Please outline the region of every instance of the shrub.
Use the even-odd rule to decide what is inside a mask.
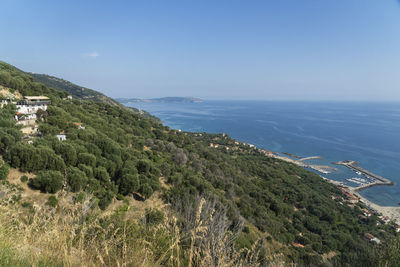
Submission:
[[[25,175],[23,176],[21,176],[20,181],[24,183],[28,181],[28,177]]]
[[[88,181],[88,180],[84,172],[79,169],[75,167],[69,167],[67,170],[67,177],[66,175],[67,180],[72,192],[77,192],[83,189],[86,185]]]
[[[58,201],[56,197],[54,196],[49,196],[48,200],[46,204],[52,207],[56,207],[58,205]]]
[[[42,192],[47,193],[55,193],[61,189],[62,189],[64,177],[63,176],[59,171],[43,171],[38,174],[36,178],[32,179],[29,184],[32,188],[41,190]]]
[[[9,168],[8,164],[4,163],[0,168],[0,180],[2,180],[6,179],[9,173]]]
[[[76,197],[75,201],[78,203],[83,203],[86,197],[86,194],[84,192],[80,192],[80,193],[76,195]]]
[[[146,199],[150,197],[153,193],[153,191],[150,185],[148,184],[144,184],[141,189],[141,193]]]
[[[185,165],[186,164],[188,160],[187,156],[182,149],[178,149],[174,156],[174,160],[177,164],[181,165]]]
[[[139,187],[139,180],[137,175],[136,175],[127,174],[122,176],[119,182],[119,192],[123,195],[127,195],[137,191]]]

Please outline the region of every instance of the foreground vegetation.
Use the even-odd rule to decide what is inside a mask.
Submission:
[[[214,230],[214,215],[210,214],[203,208],[206,201],[201,199],[194,215],[193,227],[183,234],[179,231],[174,217],[165,218],[159,210],[150,210],[138,221],[124,219],[130,208],[127,204],[123,205],[112,214],[107,216],[103,216],[91,208],[92,203],[90,198],[82,198],[78,201],[69,194],[58,194],[58,203],[55,208],[48,205],[36,207],[25,204],[21,205],[9,204],[0,208],[0,266],[26,266],[30,265],[39,266],[187,266],[189,261],[195,266],[213,265],[212,261],[218,256],[217,266],[258,266],[255,250],[243,250],[236,252],[228,238],[232,235],[224,224],[223,240],[216,236],[212,238],[204,238],[208,234]],[[189,249],[185,248],[181,240],[186,240]],[[204,243],[194,245],[199,240]]]
[[[204,133],[184,133],[169,129],[156,120],[116,105],[79,99],[65,100],[66,92],[37,82],[30,76],[7,64],[0,62],[0,85],[19,92],[23,95],[45,95],[51,98],[52,104],[47,111],[39,114],[38,122],[41,137],[24,138],[14,120],[15,106],[9,104],[0,110],[0,152],[7,166],[32,174],[28,182],[30,188],[57,195],[66,192],[72,195],[61,197],[63,205],[49,199],[49,203],[56,208],[28,209],[4,211],[1,220],[5,222],[1,232],[24,236],[28,230],[10,228],[6,225],[20,224],[6,219],[28,221],[27,227],[38,235],[44,223],[49,230],[61,224],[69,229],[60,228],[60,242],[49,248],[55,264],[79,265],[85,262],[89,265],[137,265],[127,261],[144,257],[138,255],[148,255],[148,265],[168,265],[222,266],[242,263],[263,265],[280,262],[317,265],[371,265],[371,255],[377,255],[380,247],[364,239],[364,233],[370,233],[387,243],[396,235],[390,225],[377,225],[377,217],[359,218],[361,205],[350,206],[340,202],[343,196],[339,190],[316,175],[297,166],[267,157],[256,150],[238,143],[225,135],[212,135]],[[169,219],[157,220],[160,214],[150,213],[145,216],[145,224],[122,217],[119,211],[116,216],[103,217],[115,200],[126,201],[126,209],[130,209],[129,199],[145,201],[151,198],[159,194],[170,207],[163,213]],[[44,240],[35,235],[24,244],[30,244],[27,257],[20,259],[39,263],[43,258],[31,256],[35,247],[52,246],[53,238],[42,234]],[[82,219],[82,211],[75,210],[75,202],[69,197],[84,193],[91,198],[85,209],[94,210]],[[4,235],[4,249],[14,261],[16,248],[9,244]],[[64,133],[68,140],[61,142],[54,136]],[[43,242],[34,246],[36,239]],[[220,145],[211,148],[210,143]],[[201,225],[207,220],[208,227]],[[17,213],[17,218],[8,215]],[[68,215],[65,219],[58,214]]]

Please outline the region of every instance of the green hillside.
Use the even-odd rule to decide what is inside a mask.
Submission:
[[[112,98],[108,97],[101,93],[91,89],[80,86],[60,78],[44,74],[28,73],[27,74],[33,77],[35,81],[45,85],[50,88],[53,88],[60,91],[65,91],[74,98],[85,100],[91,100],[97,102],[105,103],[113,106],[117,106],[126,109],[130,110],[136,113],[140,113],[138,109],[124,106]],[[145,116],[157,119],[148,113],[144,111],[141,112]]]
[[[44,74],[31,73],[30,75],[33,76],[36,81],[46,85],[47,87],[54,88],[65,91],[69,94],[76,98],[88,100],[92,100],[96,102],[102,102],[117,106],[118,104],[117,102],[101,93],[91,89],[80,86],[60,78]]]
[[[145,203],[156,195],[161,197],[166,207],[164,211],[151,211],[139,222],[154,221],[159,224],[165,214],[169,218],[175,217],[181,238],[177,241],[180,247],[179,257],[184,263],[195,259],[184,252],[205,245],[208,238],[214,238],[220,228],[222,242],[229,231],[234,251],[245,248],[258,250],[254,261],[260,264],[271,263],[271,254],[283,256],[283,261],[303,265],[359,265],[370,266],[375,263],[378,247],[364,238],[365,233],[370,233],[386,242],[396,235],[392,225],[377,225],[377,217],[360,218],[362,205],[358,204],[352,207],[338,189],[315,174],[295,165],[265,156],[257,150],[236,142],[228,136],[182,132],[170,129],[157,121],[114,104],[115,100],[101,101],[105,96],[94,91],[87,91],[64,80],[42,75],[31,76],[0,61],[0,85],[19,91],[23,95],[45,95],[51,98],[52,104],[38,117],[39,136],[23,136],[13,117],[16,110],[13,104],[0,109],[0,152],[3,159],[11,168],[32,174],[28,183],[30,188],[47,194],[67,192],[77,198],[82,192],[93,197],[92,211],[102,209],[105,215],[112,208],[110,204],[119,201],[129,207],[138,201]],[[216,226],[198,242],[193,242],[193,225],[197,225],[207,216],[221,215],[219,222],[227,228]],[[163,265],[173,265],[157,248],[153,252],[154,259]],[[55,136],[61,133],[66,135],[66,141],[59,141]],[[72,100],[64,99],[67,94],[72,94],[76,97]],[[162,237],[165,242],[173,238],[168,234]],[[210,142],[219,144],[218,148],[210,147]],[[200,202],[201,213],[195,213]],[[233,256],[227,250],[224,257]],[[146,242],[162,242],[156,240]],[[124,220],[137,219],[133,217]]]

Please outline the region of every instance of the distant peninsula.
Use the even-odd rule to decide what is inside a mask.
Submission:
[[[203,100],[199,98],[189,97],[164,97],[160,98],[143,99],[135,98],[116,98],[117,101],[123,104],[136,103],[196,103],[203,102]]]

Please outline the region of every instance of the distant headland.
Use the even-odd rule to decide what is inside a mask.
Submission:
[[[199,98],[189,97],[164,97],[160,98],[143,99],[135,98],[116,98],[117,101],[123,104],[136,103],[196,103],[203,102],[203,100]]]

